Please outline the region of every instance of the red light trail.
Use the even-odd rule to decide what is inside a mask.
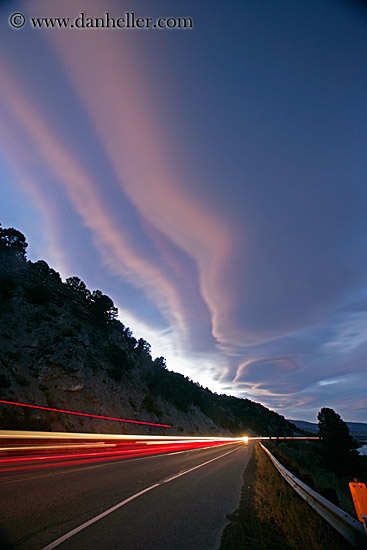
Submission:
[[[126,459],[148,457],[164,453],[174,453],[237,444],[247,445],[250,440],[273,439],[269,437],[221,437],[150,435],[95,434],[62,432],[35,432],[11,430],[0,430],[0,477],[11,473],[15,474],[20,471],[29,472],[46,468],[56,471],[63,467],[70,467],[78,465],[98,463],[106,463]],[[319,438],[289,437],[282,437],[282,439],[317,439]]]
[[[113,420],[121,422],[133,423],[147,425],[162,427],[170,428],[173,426],[169,425],[139,421],[130,420],[111,417],[84,413],[58,409],[39,406],[7,401],[3,400],[0,400],[0,403],[25,407],[39,409],[56,412],[76,415],[102,419]]]
[[[33,432],[6,430],[0,430],[0,476],[21,471],[33,471],[43,469],[60,470],[61,467],[69,467],[86,464],[114,462],[118,460],[147,457],[165,453],[172,453],[229,445],[243,442],[242,438],[218,437],[170,436],[146,435],[92,434],[79,433]],[[78,439],[77,444],[71,442]]]
[[[110,451],[98,450],[94,452],[63,454],[47,454],[47,446],[45,446],[44,454],[31,455],[25,456],[13,456],[5,457],[0,459],[0,474],[7,472],[15,472],[21,470],[31,470],[43,468],[60,468],[60,467],[95,463],[100,462],[113,461],[121,459],[145,457],[165,453],[169,453],[188,450],[201,449],[216,446],[221,446],[231,444],[227,442],[223,442],[209,441],[211,442],[191,443],[182,442],[174,444],[167,444],[162,441],[158,448],[147,448],[144,443],[132,444],[123,445],[121,449]],[[12,449],[8,448],[11,454]]]

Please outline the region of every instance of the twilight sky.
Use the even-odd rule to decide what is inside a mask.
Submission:
[[[0,220],[5,227],[16,227],[28,237],[30,260],[44,259],[65,278],[77,274],[91,290],[98,288],[115,300],[121,321],[152,344],[153,356],[165,355],[169,369],[186,375],[210,389],[258,401],[289,418],[313,421],[322,406],[332,407],[347,421],[367,421],[366,209],[367,205],[367,9],[354,0],[245,0],[221,1],[28,0],[3,2],[0,11]],[[131,11],[138,17],[192,17],[194,29],[33,29],[29,17],[78,17],[82,11],[86,17],[123,17]],[[15,31],[7,21],[13,12],[22,12],[28,20],[24,27]]]

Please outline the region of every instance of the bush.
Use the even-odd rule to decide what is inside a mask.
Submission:
[[[131,360],[128,354],[122,349],[117,345],[113,345],[109,347],[106,353],[108,359],[113,366],[119,368],[123,370],[129,370],[133,365]]]
[[[61,336],[64,337],[72,337],[77,336],[77,332],[73,327],[68,325],[61,328],[60,333]]]
[[[43,284],[39,283],[33,286],[26,288],[25,296],[28,302],[35,305],[44,305],[49,301],[50,297],[50,292]]]
[[[0,294],[1,298],[5,301],[9,301],[13,298],[16,286],[16,285],[13,278],[9,276],[3,276],[1,277],[0,278]]]
[[[23,386],[27,386],[30,384],[30,380],[25,376],[22,374],[17,374],[16,376],[16,380],[19,385]]]
[[[118,346],[114,344],[106,351],[106,356],[112,366],[113,367],[109,370],[109,374],[111,378],[118,382],[122,379],[123,373],[129,370],[133,367],[133,363],[129,357],[127,353]]]
[[[8,378],[2,372],[0,375],[0,388],[5,389],[9,388],[11,385],[11,384]]]
[[[163,416],[163,413],[157,406],[151,395],[147,394],[143,400],[142,404],[145,409],[149,412],[156,415],[159,418]]]

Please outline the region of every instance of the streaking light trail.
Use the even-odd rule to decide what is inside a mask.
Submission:
[[[44,468],[51,469],[55,472],[62,468],[76,465],[114,462],[117,460],[148,457],[164,453],[171,453],[196,450],[212,447],[225,446],[237,443],[243,443],[242,438],[226,437],[160,436],[142,435],[99,434],[56,432],[38,432],[7,430],[0,430],[0,477],[15,474],[20,471],[26,471],[31,472],[37,469]]]
[[[163,427],[170,428],[173,426],[169,425],[132,420],[111,417],[84,413],[66,410],[45,407],[27,404],[2,400],[0,400],[0,403],[25,407],[39,409],[56,412],[67,414],[71,414],[81,416],[111,420],[121,422],[132,423]]]
[[[237,444],[247,445],[250,440],[278,439],[274,437],[221,437],[149,435],[139,435],[51,432],[40,432],[9,430],[0,430],[0,478],[23,470],[31,471],[42,468],[51,469],[55,471],[63,467],[86,464],[115,462],[117,460],[148,457],[164,453],[174,453]],[[319,439],[315,437],[283,437],[279,439]]]

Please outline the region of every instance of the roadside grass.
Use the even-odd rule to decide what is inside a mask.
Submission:
[[[269,449],[279,460],[282,464],[298,477],[304,475],[313,477],[310,481],[305,480],[305,483],[324,496],[328,497],[325,491],[335,490],[337,501],[333,502],[353,517],[357,518],[353,502],[349,488],[349,482],[353,480],[353,477],[358,477],[362,482],[367,483],[367,457],[359,457],[360,466],[360,470],[348,476],[342,476],[334,473],[323,468],[320,456],[319,441],[305,441],[290,440],[277,442],[269,441],[265,443]]]
[[[256,445],[254,452],[243,475],[243,483],[239,508],[233,513],[227,516],[230,523],[223,531],[220,550],[298,550],[302,548],[313,550],[350,550],[351,546],[321,518],[299,497],[280,475],[260,446]]]

